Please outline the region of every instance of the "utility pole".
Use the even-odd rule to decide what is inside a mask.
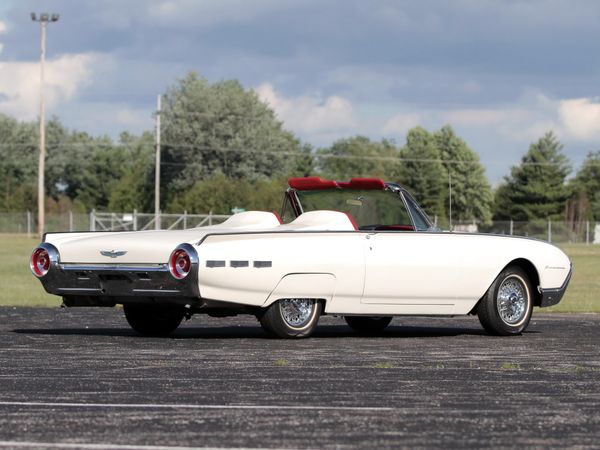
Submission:
[[[41,42],[40,46],[41,50],[40,61],[40,107],[39,130],[39,150],[38,173],[38,234],[41,240],[43,236],[45,228],[45,161],[45,112],[44,89],[44,73],[45,59],[46,37],[46,28],[48,23],[58,21],[60,15],[56,14],[41,13],[38,19],[35,13],[31,13],[31,17],[32,21],[39,22],[41,27]]]
[[[161,123],[160,125],[161,103],[161,95],[157,96],[156,128],[156,145],[155,168],[155,229],[161,229],[160,206],[160,163],[161,159],[160,154],[161,151],[160,146],[160,131]]]
[[[451,176],[450,165],[448,165],[448,177],[449,197],[448,201],[449,211],[449,230],[452,231],[452,181]]]

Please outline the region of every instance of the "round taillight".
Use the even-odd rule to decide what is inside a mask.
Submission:
[[[173,277],[177,279],[183,279],[189,274],[192,264],[190,256],[184,249],[177,249],[171,253],[169,264],[169,269]]]
[[[30,267],[33,273],[38,277],[42,277],[46,275],[50,267],[50,256],[47,250],[40,247],[35,249],[31,256],[30,261]]]

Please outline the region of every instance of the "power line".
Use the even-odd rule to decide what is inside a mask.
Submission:
[[[346,155],[342,155],[322,153],[305,153],[297,151],[262,150],[205,146],[200,146],[192,144],[181,144],[163,143],[162,147],[170,147],[173,149],[184,149],[202,152],[233,153],[284,156],[289,156],[299,158],[311,157],[317,159],[366,160],[374,161],[397,162],[429,163],[478,165],[482,165],[481,160],[465,160],[432,158],[404,158],[397,156]],[[98,147],[107,147],[110,149],[116,149],[123,148],[134,149],[143,147],[148,148],[152,148],[154,144],[150,143],[136,144],[104,144],[68,143],[56,145],[46,145],[51,149],[69,149],[91,150]],[[565,164],[560,162],[536,162],[524,161],[516,165],[545,166],[559,166]],[[15,147],[32,147],[36,144],[0,144],[0,148]],[[499,165],[504,165],[507,163],[495,160],[488,162],[488,164]],[[585,164],[600,165],[600,160],[598,161],[587,161]],[[169,163],[161,162],[161,165],[176,164],[186,165],[184,163]]]

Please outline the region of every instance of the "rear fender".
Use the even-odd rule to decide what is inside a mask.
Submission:
[[[267,307],[278,300],[286,298],[308,298],[321,299],[325,300],[326,304],[332,299],[335,291],[336,278],[333,274],[325,273],[296,273],[294,274],[288,274],[281,278],[281,279],[262,306]]]

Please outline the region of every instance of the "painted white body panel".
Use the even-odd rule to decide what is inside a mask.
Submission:
[[[119,232],[69,233],[55,233],[47,235],[46,241],[56,246],[61,256],[61,262],[89,264],[100,263],[139,264],[159,264],[167,262],[170,254],[178,244],[184,243],[197,244],[206,234],[218,232],[242,232],[275,229],[281,225],[278,218],[273,213],[257,211],[249,211],[234,215],[221,224],[185,230],[162,230]],[[128,252],[117,260],[101,256],[99,250],[122,250]]]
[[[264,307],[281,298],[314,298],[325,299],[325,312],[336,314],[380,315],[423,314],[434,315],[468,314],[504,267],[518,259],[525,259],[535,266],[540,280],[539,287],[545,289],[562,287],[569,273],[571,263],[562,251],[548,243],[530,239],[488,235],[399,231],[356,231],[347,214],[331,211],[314,211],[303,214],[290,224],[281,225],[272,213],[249,212],[236,215],[221,225],[182,231],[76,234],[50,234],[47,240],[58,248],[61,262],[77,263],[164,264],[175,247],[184,242],[195,246],[199,259],[198,287],[202,298],[244,305]],[[100,256],[99,250],[126,250],[126,254],[116,261]],[[243,267],[232,267],[232,261],[248,263]],[[223,262],[222,266],[210,266],[209,261]]]

